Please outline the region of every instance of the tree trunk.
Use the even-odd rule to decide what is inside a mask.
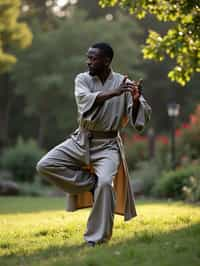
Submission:
[[[12,103],[13,96],[13,92],[11,84],[10,85],[9,74],[7,73],[0,76],[0,150],[7,145],[8,145],[9,141],[9,137],[8,133],[9,127],[9,119],[10,111]]]
[[[44,146],[45,135],[47,124],[47,118],[46,114],[42,114],[42,116],[40,113],[39,119],[39,123],[38,138],[38,142],[39,146],[43,148]]]
[[[1,128],[0,133],[0,149],[1,149],[7,145],[9,141],[8,132],[8,121],[10,108],[10,104],[8,101],[7,105],[3,111],[1,107],[0,114],[0,130]]]

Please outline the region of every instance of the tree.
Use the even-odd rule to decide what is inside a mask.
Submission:
[[[157,20],[164,22],[171,22],[168,31],[162,36],[157,31],[150,30],[148,38],[146,40],[146,45],[143,50],[144,59],[153,59],[161,61],[165,58],[166,55],[175,60],[175,66],[169,71],[168,75],[171,80],[175,81],[184,86],[191,78],[192,74],[196,72],[200,72],[200,5],[199,0],[140,0],[100,0],[101,7],[110,6],[114,6],[118,5],[124,8],[127,8],[130,14],[134,14],[137,18],[142,19],[148,14],[151,14],[155,16]]]
[[[68,16],[76,3],[72,0],[41,0],[22,0],[22,9],[23,17],[31,24],[33,19],[37,17],[37,18],[40,22],[41,26],[44,31],[49,31],[57,27],[57,20],[64,17]]]
[[[32,39],[32,35],[26,24],[18,21],[20,10],[20,0],[1,0],[0,5],[0,61],[0,73],[6,72],[6,71],[10,70],[12,66],[16,63],[16,57],[12,54],[11,50],[13,46],[21,48],[24,48],[31,44]]]
[[[108,7],[103,9],[101,8],[99,8],[98,1],[100,0],[92,0],[94,1],[86,0],[80,0],[79,2],[78,0],[76,5],[80,8],[87,11],[87,13],[90,18],[105,17],[107,13],[108,14],[112,14],[116,13],[118,8],[112,8]]]
[[[16,92],[25,98],[26,106],[25,112],[30,119],[36,117],[39,122],[37,126],[37,138],[41,146],[51,146],[59,141],[76,127],[76,112],[73,91],[75,74],[80,72],[85,71],[85,54],[88,48],[93,42],[98,41],[101,32],[101,40],[112,43],[116,54],[116,58],[114,58],[113,67],[118,71],[129,74],[133,78],[139,78],[143,74],[137,70],[140,63],[138,57],[138,48],[136,43],[134,43],[130,36],[132,32],[132,21],[119,13],[117,22],[108,21],[104,18],[96,20],[86,20],[87,15],[81,12],[75,11],[67,18],[62,19],[56,29],[46,32],[41,31],[38,23],[33,30],[34,36],[33,45],[18,55],[20,60],[15,67],[12,76],[16,84]],[[134,28],[139,28],[136,24]],[[129,59],[131,54],[132,60]]]
[[[26,47],[31,44],[32,39],[32,35],[28,27],[25,23],[19,22],[20,8],[20,0],[1,0],[0,5],[0,89],[0,129],[0,148],[6,144],[8,140],[8,126],[9,114],[12,103],[13,95],[13,90],[12,85],[9,78],[9,72],[15,63],[16,63],[17,59],[14,53],[14,48],[18,48],[22,49]]]

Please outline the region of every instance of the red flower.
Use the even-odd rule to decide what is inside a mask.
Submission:
[[[146,141],[147,141],[147,137],[146,136],[142,136],[137,134],[134,134],[132,137],[133,141],[138,142],[139,141],[143,141],[141,142]]]
[[[169,142],[168,137],[163,135],[159,135],[158,137],[157,135],[157,141],[161,142],[163,144],[167,145]]]
[[[182,126],[182,128],[187,129],[191,127],[189,123],[183,123]]]
[[[181,136],[182,132],[181,129],[176,129],[175,134],[176,138],[177,137]]]
[[[193,125],[197,123],[197,117],[194,115],[190,115],[190,123]]]

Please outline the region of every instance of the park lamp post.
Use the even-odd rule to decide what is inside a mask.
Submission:
[[[169,103],[168,106],[168,116],[170,117],[171,123],[171,166],[173,170],[176,168],[176,151],[175,136],[176,122],[176,118],[178,117],[180,109],[180,105],[176,103]]]

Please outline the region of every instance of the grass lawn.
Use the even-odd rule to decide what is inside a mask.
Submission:
[[[50,266],[79,265],[96,266],[100,265],[105,266],[178,266],[200,266],[200,206],[187,205],[179,202],[156,202],[140,201],[136,202],[138,211],[138,217],[128,222],[124,223],[122,217],[116,215],[112,241],[108,243],[94,248],[89,248],[84,245],[83,237],[89,210],[82,210],[72,213],[65,212],[65,199],[59,198],[0,197],[0,266]]]

